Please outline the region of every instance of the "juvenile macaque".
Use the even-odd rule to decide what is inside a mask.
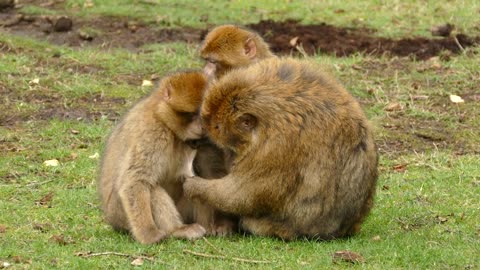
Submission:
[[[271,52],[267,43],[256,33],[233,25],[222,25],[211,30],[206,36],[200,48],[200,55],[207,63],[204,69],[205,74],[210,78],[219,78],[232,69],[247,66],[260,60],[274,56]]]
[[[182,183],[184,176],[193,176],[192,162],[196,152],[187,141],[199,139],[205,135],[198,114],[199,109],[206,83],[206,78],[202,72],[185,72],[174,74],[163,79],[158,88],[149,96],[135,105],[114,129],[107,142],[102,161],[98,187],[103,211],[107,222],[116,230],[129,231],[137,241],[146,244],[156,243],[170,236],[178,238],[195,239],[203,236],[207,231],[197,223],[185,225],[175,204],[183,197]]]
[[[187,178],[184,184],[184,191],[186,195],[223,211],[240,216],[240,226],[245,230],[257,235],[274,236],[287,240],[303,237],[318,239],[333,239],[355,234],[372,207],[377,177],[378,156],[370,126],[357,101],[337,82],[322,72],[318,66],[306,61],[273,58],[265,60],[246,68],[231,71],[211,86],[204,97],[201,110],[202,121],[212,140],[222,148],[228,149],[234,153],[234,158],[229,174],[219,179],[205,180],[198,177]]]

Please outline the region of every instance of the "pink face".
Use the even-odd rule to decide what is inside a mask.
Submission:
[[[194,115],[190,123],[188,125],[185,133],[186,139],[199,139],[205,136],[206,134],[205,130],[202,125],[200,117],[198,115]]]

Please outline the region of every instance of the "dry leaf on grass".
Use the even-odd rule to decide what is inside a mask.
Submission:
[[[94,154],[89,156],[88,158],[93,159],[98,159],[99,157],[99,153],[98,152],[94,153]]]
[[[346,250],[342,251],[338,251],[333,254],[333,262],[336,263],[342,261],[352,263],[364,263],[365,261],[365,259],[358,253]]]
[[[57,243],[57,244],[64,245],[70,244],[74,243],[74,241],[70,239],[68,239],[62,234],[58,235],[54,235],[49,239],[51,240]]]
[[[131,265],[138,266],[139,266],[143,265],[144,261],[142,258],[138,258],[134,259],[131,263]]]
[[[51,160],[47,160],[43,162],[43,165],[50,167],[55,167],[59,165],[59,161],[57,159],[53,159]]]
[[[297,44],[299,37],[297,36],[293,38],[289,41],[289,44],[293,47],[295,47]]]
[[[0,233],[5,233],[7,228],[6,225],[0,224]]]
[[[40,231],[41,232],[46,232],[52,228],[52,225],[49,223],[34,223],[32,226],[33,229],[36,230]]]
[[[396,172],[402,172],[406,171],[407,165],[408,164],[398,164],[396,165],[395,165],[391,168]]]
[[[153,85],[152,81],[148,80],[143,80],[141,85],[142,87],[151,86]]]
[[[49,193],[34,203],[36,203],[38,205],[46,205],[52,201],[54,194],[53,192],[49,192]]]
[[[381,239],[382,238],[378,235],[375,236],[370,239],[373,241],[380,241]]]
[[[384,110],[387,111],[399,111],[403,109],[402,105],[400,103],[394,102],[392,103],[390,103],[385,106]]]
[[[41,80],[39,78],[36,78],[32,79],[30,82],[29,80],[29,84],[39,84],[39,80]]]
[[[463,97],[462,99],[460,96],[454,95],[450,95],[449,97],[451,102],[456,103],[464,103]]]

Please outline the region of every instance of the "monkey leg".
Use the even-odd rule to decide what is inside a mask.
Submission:
[[[296,232],[288,222],[284,222],[274,221],[268,218],[260,218],[242,217],[240,223],[240,227],[245,230],[253,234],[263,236],[269,236],[278,237],[284,240],[294,240],[297,236]]]
[[[214,222],[215,212],[213,208],[205,204],[201,203],[195,203],[193,207],[194,207],[194,221],[199,224],[203,226],[207,231],[207,234],[212,235],[212,231],[214,227]]]
[[[130,230],[134,238],[141,243],[146,244],[156,243],[167,237],[167,231],[159,230],[154,220],[151,207],[152,201],[151,186],[141,181],[128,181],[129,184],[122,186],[119,192],[123,207],[129,223]],[[154,203],[160,203],[157,199]]]
[[[152,189],[152,201],[151,201],[153,217],[156,225],[161,231],[165,231],[167,235],[170,235],[176,238],[182,238],[192,240],[202,237],[206,231],[201,225],[195,224],[183,225],[182,218],[173,201],[169,194],[161,187],[157,186]]]

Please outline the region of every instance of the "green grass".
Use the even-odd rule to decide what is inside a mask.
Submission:
[[[322,1],[311,0],[299,1],[276,0],[272,1],[223,1],[217,0],[192,2],[188,0],[177,1],[157,0],[144,1],[140,0],[94,0],[90,1],[78,0],[67,0],[66,5],[70,13],[86,17],[94,15],[113,16],[121,16],[159,24],[166,27],[183,26],[203,27],[208,24],[235,23],[244,24],[257,22],[261,19],[267,19],[284,20],[290,18],[297,19],[305,23],[313,23],[326,22],[331,24],[349,27],[356,26],[364,26],[376,29],[381,29],[379,35],[385,36],[414,35],[423,35],[430,36],[429,31],[430,27],[448,22],[455,25],[459,30],[479,33],[478,24],[480,20],[478,14],[480,3],[474,0],[444,1],[417,1],[413,0],[401,1],[381,1],[377,0],[367,1],[338,1],[334,0]],[[27,12],[38,14],[52,13],[47,9],[26,5],[23,9]],[[86,5],[87,1],[94,5]]]
[[[381,152],[380,174],[375,205],[360,234],[350,239],[326,242],[303,241],[285,242],[274,239],[239,235],[228,238],[211,238],[194,242],[171,240],[148,246],[135,243],[130,236],[115,232],[103,222],[97,199],[95,183],[99,160],[91,157],[96,153],[101,153],[104,141],[115,122],[110,120],[116,111],[120,116],[137,100],[150,91],[152,87],[141,87],[142,80],[160,76],[177,69],[198,68],[203,64],[195,57],[196,44],[177,43],[148,45],[135,52],[122,49],[70,48],[0,32],[0,119],[16,118],[18,122],[0,127],[0,261],[12,264],[12,269],[129,269],[134,258],[111,255],[88,257],[75,256],[80,252],[116,252],[138,256],[152,257],[154,261],[145,261],[141,268],[150,269],[298,269],[354,268],[359,269],[475,269],[480,267],[480,165],[479,150],[480,142],[479,69],[480,55],[478,49],[471,49],[448,60],[440,60],[441,68],[424,68],[426,62],[415,62],[405,58],[372,57],[358,54],[344,59],[320,54],[314,58],[342,82],[362,104],[375,129],[376,139]],[[359,23],[377,29],[380,36],[427,35],[431,24],[450,22],[465,30],[477,32],[479,4],[475,1],[424,2],[410,1],[285,1],[265,2],[243,1],[183,1],[148,4],[142,1],[94,1],[94,7],[82,7],[85,1],[67,0],[65,12],[60,7],[51,12],[28,4],[22,9],[27,12],[40,14],[77,12],[85,18],[102,15],[127,16],[170,26],[204,26],[199,17],[208,13],[209,23],[235,22],[245,24],[263,18],[301,18],[304,23],[325,21],[334,25],[351,26]],[[366,260],[364,264],[332,263],[332,253],[341,250],[349,250],[360,253]],[[65,112],[98,113],[96,118],[81,118],[42,115],[43,111],[58,107]],[[216,259],[192,256],[183,250],[219,255],[210,242],[229,259]],[[270,261],[265,265],[233,261],[232,257]],[[464,96],[465,104],[454,104],[449,101],[449,94]],[[397,102],[403,106],[400,111],[385,111],[387,105]],[[46,167],[43,162],[57,158],[59,167]],[[54,195],[43,205],[37,203],[49,193]],[[425,134],[432,139],[422,138],[415,134]],[[39,77],[39,84],[30,82]],[[414,96],[428,96],[418,100]]]

